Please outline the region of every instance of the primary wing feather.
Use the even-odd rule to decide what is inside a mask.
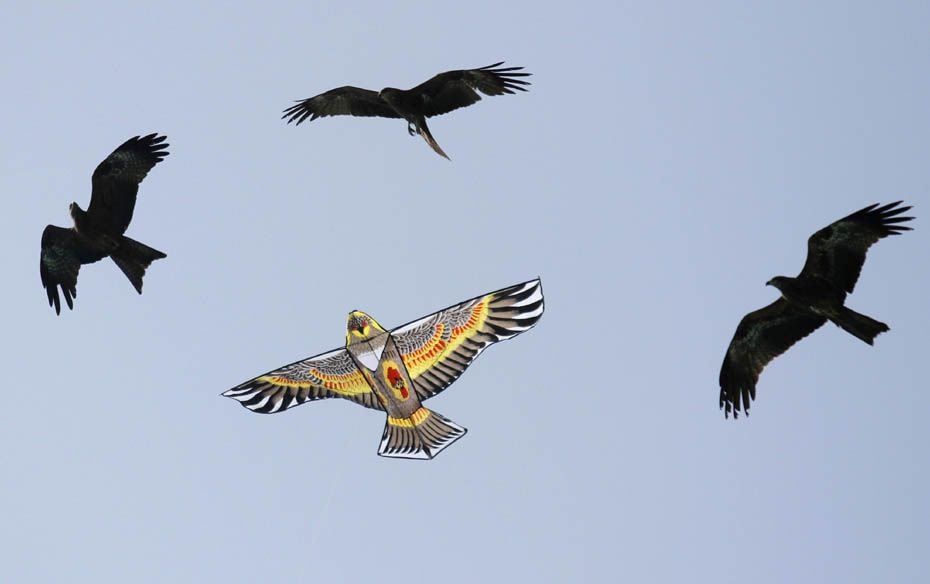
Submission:
[[[515,91],[526,91],[525,86],[531,84],[521,78],[532,74],[520,72],[524,67],[500,67],[504,62],[500,62],[485,67],[467,70],[455,70],[441,73],[407,92],[421,97],[423,101],[423,115],[430,117],[447,113],[456,109],[472,105],[481,99],[480,92],[490,96],[515,93]]]
[[[825,318],[798,311],[790,306],[784,299],[780,298],[768,306],[747,314],[740,322],[728,348],[720,372],[720,406],[728,417],[731,411],[736,418],[741,409],[748,414],[751,401],[755,398],[755,389],[759,376],[766,365],[800,340],[827,322]]]
[[[56,314],[60,314],[61,304],[59,293],[59,287],[69,308],[73,310],[73,301],[76,296],[76,283],[81,264],[92,263],[106,257],[108,252],[104,249],[92,249],[82,240],[74,230],[48,225],[43,232],[41,240],[40,267],[40,276],[43,287],[46,289],[49,305],[55,308]]]
[[[43,286],[46,290],[50,307],[54,306],[56,314],[60,314],[61,304],[58,288],[60,287],[69,309],[73,309],[73,300],[76,296],[76,285],[81,263],[77,257],[74,247],[74,238],[75,234],[73,230],[49,225],[43,232],[41,240],[40,269],[40,275]]]
[[[306,402],[327,398],[341,397],[373,409],[383,409],[362,374],[355,365],[345,349],[337,349],[332,351],[292,363],[250,380],[226,391],[222,395],[237,400],[245,407],[257,413],[276,413]]]
[[[113,235],[123,234],[131,223],[139,185],[151,169],[169,154],[165,149],[169,146],[165,141],[166,137],[154,133],[142,137],[136,136],[126,141],[97,166],[92,177],[92,196],[87,212],[88,222],[96,231]]]
[[[873,204],[847,216],[814,233],[808,240],[808,256],[799,277],[817,277],[826,279],[849,293],[853,291],[865,260],[868,249],[880,239],[892,235],[898,234],[911,228],[899,224],[914,218],[899,216],[912,208],[908,206],[901,207],[899,201],[881,206]]]
[[[544,304],[540,280],[534,280],[519,284],[466,301],[415,321],[391,331],[406,367],[414,383],[418,395],[422,400],[436,395],[455,381],[483,350],[494,343],[511,338],[533,327],[542,315]]]
[[[311,121],[319,117],[342,115],[395,118],[402,117],[380,98],[378,93],[374,91],[351,86],[345,86],[330,90],[316,96],[299,101],[294,105],[284,110],[282,119],[286,119],[288,124],[294,122],[298,125],[308,119]]]

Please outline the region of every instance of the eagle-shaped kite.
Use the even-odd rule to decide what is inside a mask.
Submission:
[[[755,387],[760,374],[766,365],[801,339],[809,335],[828,320],[870,345],[878,334],[890,330],[887,325],[844,306],[846,295],[852,292],[860,274],[868,249],[881,238],[912,229],[899,224],[914,218],[899,216],[912,207],[901,207],[899,201],[882,206],[874,204],[849,215],[814,233],[808,240],[808,252],[805,265],[797,277],[776,276],[765,284],[778,288],[782,296],[770,305],[746,315],[739,324],[725,356],[720,373],[720,408],[737,417],[741,408],[748,414],[751,400],[755,399]]]
[[[514,93],[516,89],[523,92],[528,82],[518,78],[532,75],[520,72],[524,67],[499,67],[503,61],[481,68],[443,72],[409,90],[385,88],[379,92],[351,86],[343,86],[303,100],[298,100],[297,104],[284,110],[283,118],[298,125],[307,119],[313,120],[319,117],[346,115],[371,117],[402,118],[408,122],[408,134],[422,136],[429,146],[439,155],[449,159],[430,133],[426,122],[426,118],[448,113],[456,109],[472,105],[481,99],[479,91],[490,96]]]
[[[75,226],[69,229],[51,225],[46,226],[41,239],[40,276],[47,293],[49,304],[60,314],[61,305],[58,289],[60,287],[69,309],[73,309],[78,273],[82,264],[94,263],[109,256],[124,273],[137,291],[141,295],[143,276],[152,261],[166,257],[164,253],[124,236],[132,218],[139,185],[151,169],[167,155],[165,137],[153,133],[143,137],[136,136],[126,141],[97,166],[92,176],[91,203],[85,212],[75,201],[70,204],[70,213]]]
[[[423,401],[436,395],[453,383],[480,353],[491,344],[511,338],[533,327],[542,315],[544,306],[540,280],[536,279],[468,300],[389,331],[363,311],[349,312],[345,347],[302,360],[269,372],[226,391],[222,395],[238,400],[246,408],[259,413],[277,413],[308,401],[337,397],[348,399],[369,408],[386,411],[387,419],[378,453],[388,457],[430,459],[465,434],[466,429],[422,405]]]

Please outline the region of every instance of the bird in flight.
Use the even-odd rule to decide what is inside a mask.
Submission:
[[[430,459],[465,434],[466,429],[432,410],[423,407],[422,402],[438,394],[454,382],[483,350],[494,343],[511,338],[533,327],[542,315],[544,306],[540,280],[536,279],[473,298],[389,331],[367,314],[356,310],[348,314],[346,346],[275,369],[226,391],[223,395],[239,401],[245,407],[257,413],[276,413],[312,400],[340,397],[369,408],[384,411],[387,416],[378,454],[386,457]]]
[[[299,124],[308,119],[313,120],[319,117],[346,115],[371,117],[402,118],[408,122],[407,130],[410,135],[420,135],[435,152],[444,158],[449,159],[430,132],[425,119],[474,104],[481,99],[480,92],[490,96],[515,93],[515,90],[526,91],[525,86],[531,84],[521,78],[532,74],[520,72],[524,67],[500,67],[503,61],[482,68],[450,71],[439,74],[409,90],[385,88],[379,92],[351,86],[343,86],[303,100],[284,110],[282,119]]]
[[[142,280],[146,270],[152,261],[166,257],[163,253],[123,235],[131,222],[139,185],[151,169],[167,155],[165,137],[154,133],[143,137],[136,136],[126,141],[97,166],[92,176],[92,189],[90,205],[85,212],[75,201],[69,206],[74,225],[71,229],[48,225],[43,232],[41,240],[40,277],[48,296],[49,306],[54,306],[56,314],[60,314],[61,307],[59,287],[69,308],[73,309],[78,273],[82,265],[96,262],[109,256],[128,278],[138,293],[142,293]]]
[[[890,330],[886,324],[859,313],[845,306],[846,295],[853,291],[869,248],[882,238],[912,229],[901,224],[914,218],[900,216],[911,208],[900,201],[881,206],[874,204],[849,215],[814,233],[808,240],[807,260],[797,277],[777,276],[766,282],[781,291],[781,297],[769,305],[746,315],[740,322],[726,353],[719,376],[720,391],[719,404],[726,417],[732,412],[736,419],[741,409],[748,415],[750,403],[754,398],[758,377],[766,365],[797,342],[819,328],[828,320],[870,345],[878,334]]]

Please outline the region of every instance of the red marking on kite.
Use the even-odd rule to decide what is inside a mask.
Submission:
[[[389,366],[387,374],[389,383],[396,389],[399,389],[404,399],[408,398],[409,394],[402,377],[397,369]]]

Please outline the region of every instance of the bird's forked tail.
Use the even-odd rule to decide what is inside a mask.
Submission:
[[[886,324],[859,313],[844,306],[837,317],[833,319],[834,323],[853,335],[872,346],[874,338],[879,334],[890,330]]]
[[[466,433],[467,430],[441,415],[422,406],[407,418],[396,418],[388,416],[378,453],[379,455],[388,457],[422,459],[431,459]]]
[[[143,277],[148,266],[155,260],[165,258],[166,254],[125,236],[121,236],[118,248],[111,254],[111,258],[127,277],[138,293],[142,293]]]
[[[417,133],[421,135],[429,146],[438,154],[448,160],[451,160],[447,154],[442,149],[432,136],[424,118],[417,120],[416,127]]]

